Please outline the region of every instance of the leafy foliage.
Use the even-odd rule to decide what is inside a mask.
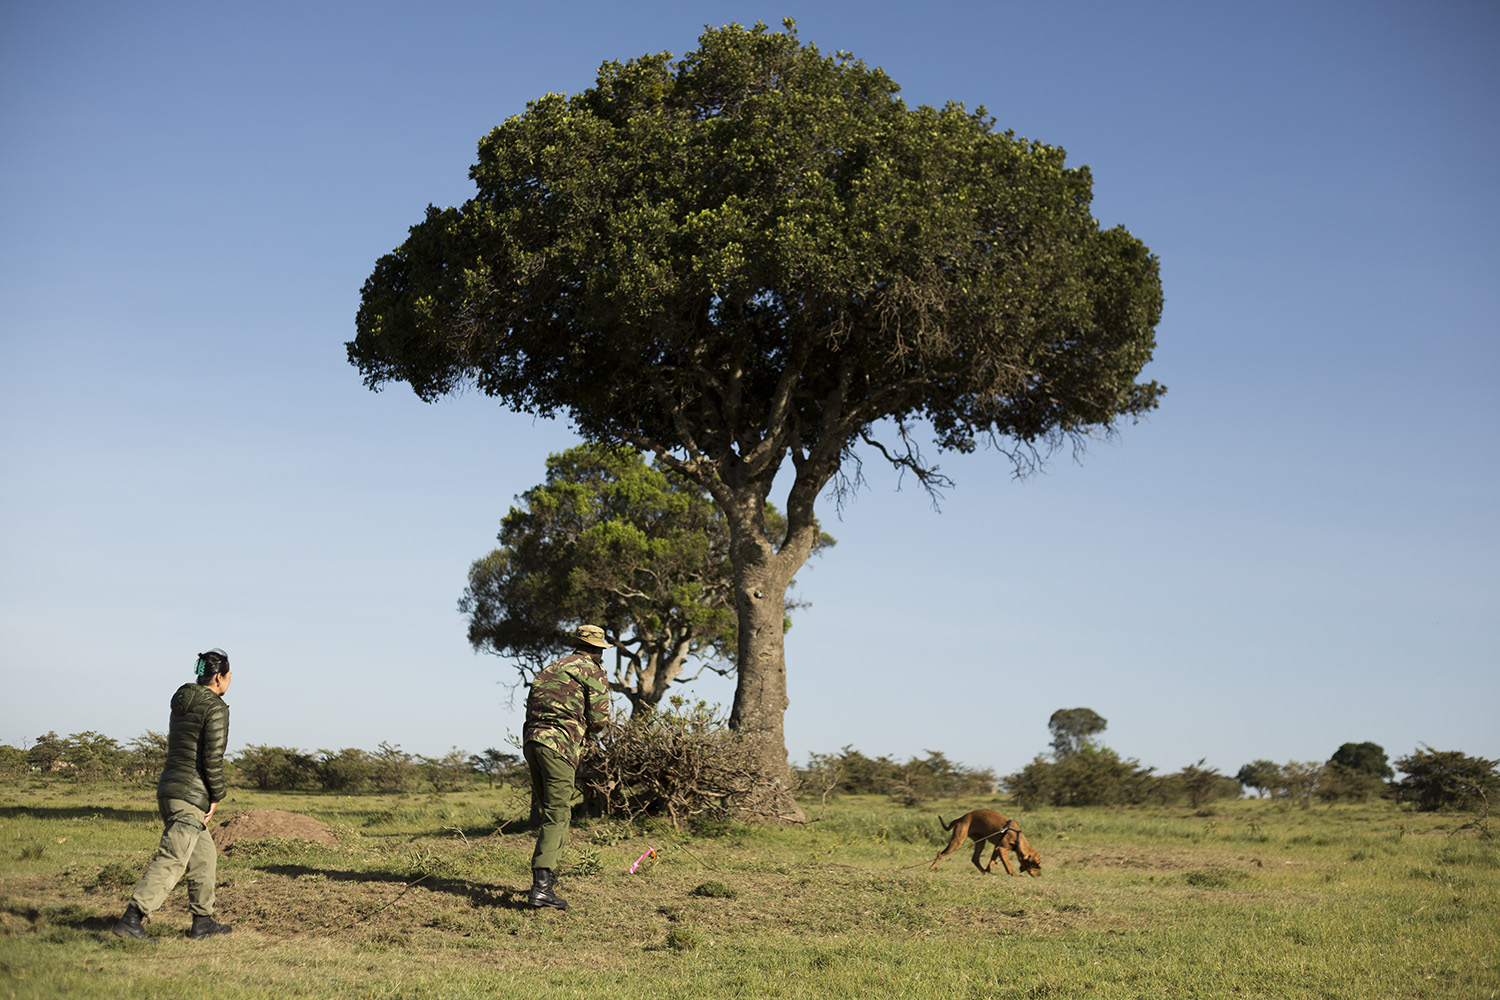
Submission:
[[[1279,777],[1280,766],[1270,760],[1258,759],[1241,767],[1234,779],[1245,788],[1253,789],[1262,797],[1274,788]]]
[[[364,790],[368,786],[373,768],[373,762],[369,754],[359,748],[347,748],[337,751],[325,749],[317,750],[316,767],[316,781],[324,791],[346,793]]]
[[[1351,773],[1367,776],[1379,780],[1389,780],[1395,775],[1387,760],[1386,753],[1382,747],[1372,742],[1343,743],[1327,762]]]
[[[1082,751],[1095,745],[1094,737],[1107,727],[1107,720],[1091,709],[1090,708],[1059,709],[1049,718],[1048,727],[1053,735],[1053,754],[1059,759]]]
[[[497,777],[502,783],[517,784],[524,784],[530,780],[525,763],[519,755],[503,752],[496,748],[488,748],[480,755],[471,755],[468,759],[468,765],[471,770],[487,777],[490,789],[494,787]]]
[[[1053,737],[1051,759],[1040,755],[1019,771],[1004,778],[1003,783],[1023,808],[1032,809],[1042,805],[1080,806],[1186,802],[1196,809],[1212,800],[1239,796],[1239,783],[1206,766],[1202,759],[1172,775],[1155,775],[1155,768],[1142,766],[1136,759],[1125,759],[1095,738],[1107,727],[1107,720],[1089,708],[1058,709],[1049,719],[1048,727]]]
[[[234,759],[236,775],[262,790],[280,789],[285,790],[300,789],[311,785],[317,772],[317,763],[312,756],[292,748],[249,744]]]
[[[0,779],[12,780],[30,774],[32,765],[25,751],[11,745],[0,745]]]
[[[905,805],[915,807],[933,799],[993,793],[997,779],[990,769],[971,769],[950,760],[942,752],[928,750],[926,758],[912,757],[903,764],[887,756],[872,759],[850,746],[845,746],[836,754],[810,754],[807,766],[797,771],[803,793],[818,792],[826,798],[839,794],[884,794]]]
[[[161,734],[149,731],[131,742],[128,748],[112,737],[93,731],[60,736],[53,730],[36,738],[31,747],[24,751],[7,747],[0,750],[6,770],[18,773],[31,772],[49,779],[58,778],[77,783],[91,784],[107,781],[157,781],[165,753],[165,739]]]
[[[233,758],[236,780],[262,790],[293,791],[316,790],[346,794],[376,791],[406,793],[424,786],[439,794],[468,787],[478,774],[510,776],[515,771],[516,757],[491,751],[497,758],[478,758],[456,748],[441,756],[413,755],[388,742],[382,742],[374,753],[355,748],[336,750],[323,749],[310,754],[290,747],[249,745]]]
[[[1040,755],[1019,772],[1005,777],[1002,781],[1023,808],[1032,809],[1041,805],[1076,806],[1137,804],[1149,801],[1156,782],[1152,775],[1154,768],[1141,766],[1135,759],[1122,759],[1117,752],[1107,747],[1089,745],[1078,751],[1050,761]]]
[[[1469,756],[1458,751],[1436,751],[1426,745],[1395,761],[1396,768],[1405,774],[1397,786],[1403,796],[1415,801],[1419,809],[1426,811],[1449,809],[1483,809],[1487,815],[1491,797],[1500,791],[1500,761]]]
[[[731,723],[758,741],[763,777],[778,805],[786,806],[785,702],[784,591],[819,537],[813,504],[826,487],[849,488],[861,479],[861,447],[934,490],[947,482],[919,445],[966,452],[990,442],[1024,471],[1062,442],[1076,446],[1154,408],[1165,389],[1137,379],[1151,357],[1162,300],[1157,260],[1124,228],[1101,229],[1091,214],[1089,169],[1066,166],[1063,149],[998,131],[985,109],[906,107],[890,77],[843,52],[831,57],[799,41],[789,20],[784,33],[735,25],[705,30],[696,49],[675,62],[665,53],[602,65],[595,86],[573,96],[547,95],[485,136],[471,174],[477,194],[460,208],[430,208],[399,248],[379,260],[364,286],[348,357],[372,390],[399,380],[427,401],[470,385],[523,413],[568,416],[585,437],[644,450],[712,495],[727,519],[738,618],[738,684]],[[767,525],[765,501],[786,459],[792,467],[784,533]]]
[[[1188,765],[1176,774],[1161,776],[1153,793],[1153,799],[1163,804],[1185,799],[1189,805],[1196,809],[1218,799],[1240,797],[1240,785],[1235,779],[1226,777],[1213,768],[1205,767],[1206,759],[1201,759],[1194,764]]]
[[[498,548],[474,563],[458,609],[469,617],[469,639],[474,648],[516,659],[523,677],[529,677],[570,648],[569,630],[582,621],[600,622],[616,647],[611,689],[628,697],[635,713],[658,705],[672,683],[690,680],[704,669],[731,674],[736,654],[737,628],[729,535],[723,514],[701,488],[661,465],[649,466],[633,448],[586,443],[548,457],[545,483],[528,491],[503,519]],[[785,534],[785,518],[769,503],[764,516],[769,531]],[[814,552],[833,544],[832,538],[820,532]],[[683,676],[694,658],[698,661],[698,673]]]

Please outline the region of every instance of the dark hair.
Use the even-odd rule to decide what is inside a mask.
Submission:
[[[229,672],[230,664],[226,653],[222,649],[215,648],[205,652],[198,654],[195,666],[198,684],[209,685],[218,676]]]

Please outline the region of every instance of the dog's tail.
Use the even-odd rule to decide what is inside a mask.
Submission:
[[[951,823],[943,821],[942,817],[939,815],[939,820],[940,824],[945,831],[951,830],[958,821],[957,819]]]

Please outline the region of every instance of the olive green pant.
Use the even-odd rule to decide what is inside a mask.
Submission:
[[[157,910],[180,880],[186,880],[190,911],[194,914],[210,916],[214,913],[217,849],[204,823],[205,812],[185,800],[162,798],[157,801],[165,826],[157,851],[132,894],[131,901],[142,914],[148,915]]]
[[[574,792],[575,770],[556,750],[528,740],[523,746],[523,753],[531,775],[533,803],[541,822],[531,868],[555,870],[568,837],[571,815],[571,803]]]

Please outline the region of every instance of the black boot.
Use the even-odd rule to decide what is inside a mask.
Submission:
[[[557,896],[553,891],[555,884],[555,875],[551,869],[538,868],[533,870],[533,883],[529,896],[529,903],[534,907],[549,907],[566,910],[568,903]]]
[[[142,925],[143,914],[132,901],[127,907],[124,913],[112,928],[114,935],[142,940],[147,940],[148,936]]]
[[[217,923],[211,915],[194,914],[188,936],[194,940],[201,940],[211,935],[231,933],[232,925]]]

